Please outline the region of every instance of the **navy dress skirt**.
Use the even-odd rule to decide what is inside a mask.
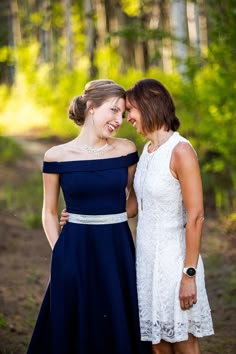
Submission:
[[[32,354],[149,354],[149,347],[147,343],[140,341],[140,334],[136,286],[135,263],[135,251],[131,233],[127,221],[123,221],[115,223],[96,225],[69,222],[64,226],[52,252],[51,271],[51,276],[27,353]],[[68,213],[87,215],[91,216],[124,213],[126,204],[125,188],[127,184],[129,166],[138,162],[138,153],[132,153],[126,156],[106,159],[79,161],[57,162],[44,162],[43,172],[58,174]]]

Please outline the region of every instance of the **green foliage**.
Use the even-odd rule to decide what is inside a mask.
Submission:
[[[30,229],[32,229],[39,228],[42,224],[41,212],[40,214],[27,210],[27,211],[22,217],[22,221],[23,225]]]
[[[218,209],[232,209],[235,205],[235,197],[234,193],[236,185],[236,162],[234,158],[236,151],[236,134],[234,101],[235,103],[235,76],[232,71],[229,72],[216,63],[205,66],[199,70],[192,82],[188,84],[190,95],[189,93],[188,109],[192,114],[192,121],[187,122],[187,127],[192,129],[188,131],[188,135],[192,136],[194,144],[198,152],[201,164],[205,189],[207,193],[207,197],[211,198],[212,192],[215,197],[215,204]]]
[[[120,78],[121,80],[120,74],[117,69],[118,68],[120,67],[121,59],[118,55],[115,49],[111,46],[107,45],[106,47],[102,47],[97,50],[96,58],[95,62],[98,68],[99,73],[99,77],[97,78],[110,78],[118,82],[119,83],[121,83]],[[107,37],[106,40],[108,39]]]
[[[23,156],[23,151],[21,147],[16,143],[14,139],[6,137],[4,137],[0,135],[0,162],[6,163],[7,162],[12,161],[10,162],[15,161],[19,158]]]
[[[7,322],[3,313],[0,313],[0,329],[3,329],[7,327]]]
[[[0,112],[4,112],[5,111],[8,100],[10,94],[10,90],[6,85],[2,85],[1,87],[0,85],[0,99],[1,103],[0,108]],[[2,124],[1,124],[2,122],[0,121],[0,133],[2,129]]]
[[[14,58],[13,53],[14,55],[13,49],[8,46],[4,46],[0,47],[0,63],[2,63],[6,62],[10,63],[14,62]]]
[[[118,69],[121,65],[121,59],[113,42],[105,39],[104,44],[98,47],[95,54],[95,61],[99,74],[97,78],[111,78],[127,88],[143,77],[153,77],[163,82],[172,94],[176,105],[177,116],[181,119],[180,132],[191,141],[198,154],[203,179],[206,204],[211,208],[221,210],[234,210],[235,206],[236,174],[236,162],[234,157],[236,153],[235,99],[236,78],[236,66],[233,53],[232,43],[236,35],[234,26],[228,26],[219,14],[218,3],[215,9],[213,2],[208,1],[209,12],[212,16],[209,30],[212,40],[211,46],[205,56],[200,59],[193,55],[187,59],[185,77],[175,74],[165,74],[156,67],[151,67],[148,72],[144,73],[133,68],[127,68],[126,75],[121,75]],[[67,117],[67,110],[69,103],[74,96],[81,93],[88,78],[89,61],[85,54],[85,36],[83,32],[82,5],[78,3],[72,7],[72,19],[75,32],[75,56],[78,60],[73,71],[67,69],[63,48],[67,42],[61,37],[56,44],[56,51],[61,50],[62,54],[55,62],[55,66],[39,63],[40,49],[36,41],[23,45],[10,55],[17,63],[16,84],[10,89],[5,86],[0,86],[0,95],[2,99],[0,129],[2,133],[13,134],[22,134],[29,132],[46,137],[56,135],[68,139],[76,135],[80,129]],[[120,28],[119,32],[111,32],[111,36],[122,36],[129,38],[133,36],[148,40],[158,35],[161,40],[166,34],[149,31],[144,31],[138,27],[134,29],[131,21],[129,27]],[[135,130],[125,122],[117,135],[133,140],[141,153],[145,140],[136,134]],[[230,4],[222,3],[221,7],[227,18],[229,24],[234,23],[236,12],[232,0]],[[138,3],[123,0],[122,5],[127,14],[136,17],[140,9]],[[53,20],[58,30],[62,28],[62,7],[55,5],[53,9]],[[10,159],[18,154],[8,152],[13,148],[4,145],[4,151],[1,155],[2,160]],[[35,27],[42,18],[35,12],[33,15]],[[0,57],[6,58],[6,51],[3,47]],[[28,224],[34,224],[34,217],[29,217]]]
[[[235,234],[236,230],[236,212],[233,212],[226,216],[223,220],[225,227],[227,235],[228,234]]]
[[[122,7],[125,13],[126,13],[130,16],[138,16],[140,13],[140,6],[139,1],[135,0],[122,0],[121,3],[122,3]]]
[[[42,176],[41,172],[38,168],[34,173],[24,178],[20,175],[20,170],[19,173],[19,179],[14,179],[12,183],[10,177],[9,180],[4,180],[1,185],[0,192],[0,209],[6,209],[10,211],[18,217],[26,228],[33,229],[37,228],[42,227],[42,203],[43,199]],[[64,201],[61,194],[60,196],[59,201],[59,213],[64,207]]]
[[[23,134],[33,130],[35,134],[48,136],[50,134],[57,134],[63,136],[70,136],[77,130],[67,117],[67,110],[69,103],[73,96],[81,92],[86,81],[86,73],[82,68],[80,71],[66,72],[57,77],[56,82],[51,66],[47,64],[38,65],[37,58],[39,54],[39,48],[36,43],[31,45],[22,47],[17,50],[15,54],[18,61],[18,71],[16,77],[16,83],[9,93],[6,100],[7,90],[5,86],[0,87],[0,92],[5,98],[5,107],[1,117],[1,125],[4,132],[8,134]]]
[[[5,185],[1,187],[0,195],[1,205],[5,208],[12,211],[18,215],[22,221],[25,226],[29,228],[36,228],[41,226],[41,213],[43,196],[42,191],[42,179],[40,171],[39,171],[25,180],[20,179],[20,184],[17,186],[15,186],[6,181]]]

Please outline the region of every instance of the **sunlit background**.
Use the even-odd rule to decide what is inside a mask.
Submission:
[[[31,239],[41,228],[42,189],[40,168],[44,151],[50,146],[70,139],[79,133],[78,128],[68,119],[67,108],[72,98],[81,93],[87,81],[99,78],[109,78],[128,88],[141,78],[152,77],[164,83],[172,94],[181,123],[180,133],[190,140],[197,151],[203,180],[206,215],[209,220],[206,234],[211,233],[203,250],[208,257],[209,274],[216,278],[222,276],[225,294],[220,293],[217,286],[211,290],[213,297],[223,299],[225,295],[232,311],[236,307],[233,297],[236,293],[234,254],[236,223],[236,106],[235,102],[236,82],[236,0],[122,0],[0,0],[0,222],[0,251],[4,251],[0,267],[7,272],[0,280],[6,283],[0,289],[0,331],[5,339],[0,346],[0,353],[24,353],[41,299],[50,258],[46,243],[42,235],[36,244]],[[133,128],[124,122],[119,135],[134,140],[140,153],[144,143],[143,138],[137,136]],[[204,354],[233,353],[230,348],[225,351],[225,343],[216,339],[217,350],[213,340],[204,344]],[[26,248],[42,247],[47,256],[44,265],[33,265],[35,259],[26,252]],[[21,306],[13,310],[9,310],[15,303],[15,289],[27,288],[30,283],[32,292],[21,290]],[[13,280],[16,269],[22,269],[19,278],[26,274],[27,284]],[[21,234],[28,235],[23,237],[24,245],[15,246],[14,239],[19,240]],[[8,239],[7,233],[14,228],[13,236]],[[225,273],[218,272],[226,264]],[[233,342],[228,338],[227,343],[233,347]],[[218,325],[220,329],[224,327],[225,321]],[[18,265],[24,262],[24,269]]]

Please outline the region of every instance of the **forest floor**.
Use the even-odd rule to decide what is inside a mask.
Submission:
[[[50,261],[51,254],[49,246],[41,226],[31,229],[22,225],[21,214],[8,205],[0,207],[0,354],[25,354],[28,342],[29,342],[38,312],[49,279]],[[236,295],[235,261],[236,257],[236,239],[232,232],[228,232],[222,222],[217,218],[207,214],[204,228],[202,246],[202,254],[205,266],[206,282],[209,300],[211,305],[215,331],[215,335],[200,340],[202,352],[204,354],[236,354],[236,305],[235,301]],[[2,165],[0,171],[0,190],[3,194],[6,181],[11,184],[15,191],[21,188],[23,182],[31,175],[36,172],[40,175],[40,166],[43,154],[51,143],[44,144],[36,139],[18,139],[28,153],[28,158],[21,159],[16,162]],[[135,220],[131,220],[130,225],[135,235]],[[38,200],[39,205],[43,202]],[[27,206],[27,199],[24,204]]]

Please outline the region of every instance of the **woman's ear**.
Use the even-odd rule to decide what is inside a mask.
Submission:
[[[89,100],[86,102],[86,105],[87,111],[91,114],[95,113],[94,112],[94,108],[93,104],[91,100]]]

